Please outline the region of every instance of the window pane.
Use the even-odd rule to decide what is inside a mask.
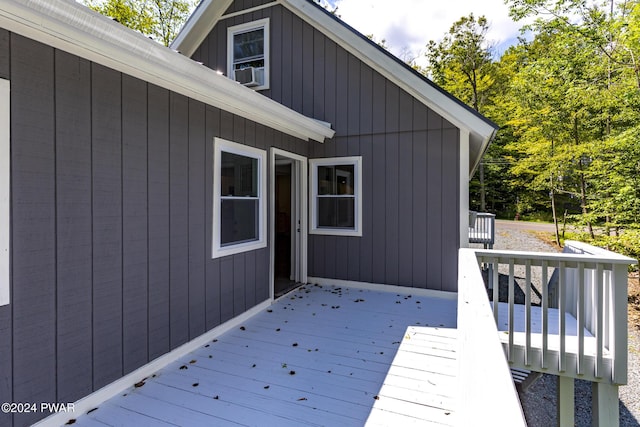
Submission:
[[[335,168],[332,166],[318,166],[317,170],[318,176],[318,195],[331,195],[335,194]]]
[[[264,28],[260,28],[254,30],[234,35],[234,63],[242,62],[246,62],[264,57]]]
[[[349,197],[338,198],[330,197],[320,197],[318,200],[318,226],[321,227],[346,228],[355,228],[355,198]]]
[[[221,196],[252,197],[258,197],[258,160],[252,157],[248,157],[226,152],[221,152]]]
[[[318,166],[318,195],[354,195],[354,165],[338,165],[334,166]]]
[[[336,171],[336,194],[341,195],[354,195],[354,165],[339,165],[335,167]]]
[[[220,242],[222,246],[238,243],[258,240],[259,201],[255,199],[242,200],[234,199],[222,199],[221,204],[221,227],[220,234],[221,238]]]

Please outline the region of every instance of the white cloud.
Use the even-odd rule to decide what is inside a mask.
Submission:
[[[502,0],[442,0],[438,1],[430,0],[341,0],[332,1],[338,8],[337,13],[344,21],[364,34],[373,34],[376,40],[385,39],[387,45],[394,54],[401,57],[408,51],[412,57],[422,57],[425,47],[429,40],[439,41],[455,21],[472,13],[477,17],[485,15],[490,23],[489,41],[501,53],[508,45],[514,43],[522,23],[514,23],[508,16],[508,9]],[[424,61],[417,61],[424,66]]]

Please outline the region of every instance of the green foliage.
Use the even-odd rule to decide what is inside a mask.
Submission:
[[[472,13],[454,23],[449,31],[439,43],[432,40],[428,42],[426,55],[429,62],[427,70],[435,82],[478,111],[482,111],[484,106],[488,104],[494,82],[492,71],[493,62],[491,58],[491,50],[486,37],[489,26],[486,18],[482,16],[476,19]]]
[[[171,43],[188,17],[195,4],[195,0],[83,0],[88,7],[98,12],[167,46]]]
[[[640,1],[606,0],[506,0],[513,19],[534,18],[524,29],[529,35],[498,58],[494,57],[486,40],[488,25],[484,17],[466,16],[455,22],[440,42],[430,41],[427,47],[429,64],[426,71],[435,82],[500,125],[500,129],[483,162],[488,209],[503,217],[550,216],[554,205],[558,217],[568,216],[573,223],[587,225],[589,240],[636,257],[640,249],[640,89]],[[471,207],[478,208],[481,188],[476,179],[471,182]]]

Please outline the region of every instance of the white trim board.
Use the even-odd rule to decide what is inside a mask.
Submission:
[[[349,156],[345,157],[315,158],[309,159],[310,175],[309,191],[311,216],[309,234],[360,237],[362,237],[363,229],[362,198],[363,200],[362,181],[362,156]],[[354,228],[341,228],[321,227],[317,225],[318,217],[317,213],[319,208],[318,197],[318,166],[336,166],[339,165],[354,165]]]
[[[129,388],[134,384],[143,380],[178,359],[188,354],[219,336],[231,330],[236,328],[261,311],[266,309],[273,303],[272,299],[268,299],[239,315],[214,328],[200,336],[165,354],[121,378],[83,398],[74,403],[74,414],[62,412],[56,413],[33,425],[40,427],[57,427],[64,424],[71,418],[76,418],[97,407],[107,400]]]
[[[470,178],[465,166],[469,164],[469,132],[466,130],[460,129],[459,134],[459,163],[459,217],[460,224],[459,229],[459,248],[465,248],[469,247],[469,182]]]
[[[266,204],[267,190],[267,151],[241,144],[214,136],[213,180],[212,233],[212,250],[211,255],[212,259],[239,253],[260,249],[267,246],[267,208]],[[258,179],[257,187],[258,213],[258,234],[257,239],[242,243],[234,243],[223,247],[220,241],[221,237],[222,216],[221,171],[222,167],[221,162],[222,152],[230,153],[258,160],[258,169],[257,173]]]
[[[11,192],[10,181],[11,177],[10,164],[10,145],[10,80],[0,79],[0,306],[6,305],[10,303],[10,232],[11,228],[10,219],[10,198]]]
[[[313,277],[309,276],[307,282],[310,284],[318,284],[324,286],[337,286],[361,289],[383,292],[396,293],[404,295],[412,294],[412,295],[437,298],[441,298],[449,300],[457,300],[458,296],[458,292],[453,292],[443,291],[421,288],[408,287],[375,283],[353,281],[336,279]]]
[[[206,67],[105,17],[74,1],[56,0],[1,0],[0,5],[0,26],[10,31],[78,56],[224,110],[303,140],[313,140],[321,142],[334,136],[334,131],[321,124],[229,79]]]

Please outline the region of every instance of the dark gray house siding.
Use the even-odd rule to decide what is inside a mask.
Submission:
[[[308,156],[308,143],[105,67],[0,29],[0,76],[11,81],[12,246],[11,304],[0,308],[0,402],[74,402],[268,298],[268,248],[211,260],[212,175],[213,140],[216,136],[264,149],[274,146]],[[26,426],[47,414],[0,415],[0,425]]]
[[[346,237],[311,235],[309,239],[309,276],[457,291],[457,251],[460,240],[459,208],[460,192],[459,130],[387,79],[285,8],[279,5],[221,20],[194,53],[193,58],[216,70],[226,70],[227,27],[270,17],[270,89],[261,93],[305,115],[332,123],[336,136],[325,144],[311,143],[310,158],[361,155],[363,160],[363,237]],[[236,1],[232,4],[227,13],[237,12],[269,1]]]

